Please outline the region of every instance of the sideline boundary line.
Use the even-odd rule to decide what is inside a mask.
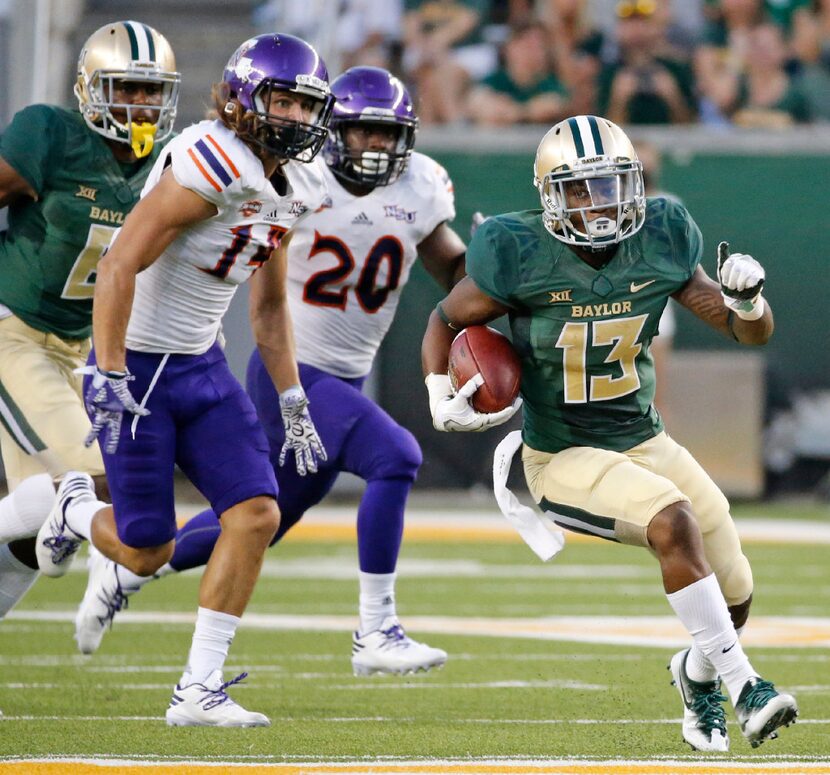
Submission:
[[[829,762],[793,759],[788,761],[738,761],[701,757],[699,761],[667,760],[594,760],[590,761],[568,760],[493,760],[471,761],[347,762],[248,763],[213,761],[146,762],[133,760],[101,759],[31,759],[0,763],[0,775],[109,775],[115,771],[120,775],[215,775],[219,772],[229,775],[829,775]]]

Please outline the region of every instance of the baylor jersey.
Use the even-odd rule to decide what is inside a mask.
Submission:
[[[523,441],[533,449],[553,453],[572,446],[590,446],[623,452],[662,431],[662,421],[652,405],[654,394],[654,370],[649,348],[668,298],[690,279],[701,259],[702,241],[699,229],[683,206],[666,198],[648,198],[645,224],[638,233],[620,243],[613,259],[603,268],[596,271],[544,228],[541,210],[517,212],[489,218],[477,231],[467,250],[467,272],[483,292],[511,308],[510,320],[513,340],[522,360],[522,394],[524,401]]]
[[[114,232],[137,201],[143,185],[164,143],[157,144],[149,156],[136,165],[124,165],[130,172],[126,175],[102,137],[90,130],[78,112],[47,105],[33,105],[17,113],[0,140],[0,155],[37,191],[37,202],[27,198],[8,208],[8,229],[0,235],[0,302],[31,327],[69,339],[81,339],[90,336],[92,304],[97,263]]]

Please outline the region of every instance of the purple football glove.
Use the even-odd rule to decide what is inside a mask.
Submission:
[[[140,416],[148,416],[151,412],[137,404],[127,386],[127,382],[135,378],[128,372],[105,372],[96,368],[90,386],[85,395],[85,407],[92,420],[92,427],[84,443],[88,447],[99,437],[103,429],[107,430],[105,450],[108,454],[114,453],[118,445],[123,415],[126,412]]]

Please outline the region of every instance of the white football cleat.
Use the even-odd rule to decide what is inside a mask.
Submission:
[[[89,573],[88,582],[84,596],[75,618],[75,639],[81,652],[85,654],[92,654],[97,650],[107,629],[111,628],[115,614],[127,607],[129,594],[137,591],[138,587],[131,589],[122,587],[118,576],[117,565],[102,554],[90,543],[87,564]]]
[[[68,570],[81,543],[86,539],[72,530],[66,523],[66,511],[75,502],[97,500],[92,479],[88,474],[74,471],[66,474],[57,491],[57,501],[37,534],[35,549],[40,572],[51,577],[62,577]]]
[[[166,712],[166,722],[168,726],[261,727],[270,726],[270,720],[264,714],[247,711],[231,699],[224,690],[230,686],[240,682],[248,675],[244,672],[230,681],[223,683],[221,670],[216,670],[202,683],[192,683],[186,686],[176,685],[169,706]]]
[[[693,681],[687,676],[685,667],[689,649],[685,649],[674,655],[668,667],[673,677],[672,684],[677,687],[684,705],[684,714],[682,726],[682,737],[694,750],[727,752],[729,748],[729,739],[726,727],[726,720],[722,703],[726,702],[726,697],[720,693],[720,681],[704,682]]]
[[[788,726],[796,721],[798,710],[795,698],[788,694],[777,692],[772,683],[756,677],[750,679],[743,687],[735,707],[736,716],[743,733],[753,748],[760,746],[767,739],[775,739],[778,735],[776,731],[780,726]]]
[[[390,616],[385,618],[378,629],[361,635],[356,631],[353,636],[352,665],[355,676],[362,676],[380,673],[401,675],[421,671],[427,671],[434,667],[441,667],[447,661],[447,652],[413,640],[407,636],[396,617]]]

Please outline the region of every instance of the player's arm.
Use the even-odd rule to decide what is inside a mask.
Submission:
[[[127,217],[118,235],[99,263],[95,287],[93,311],[93,333],[98,369],[104,372],[123,373],[126,369],[125,337],[134,297],[136,275],[151,265],[183,230],[218,214],[216,206],[193,191],[180,185],[168,170],[157,183],[139,202]]]
[[[448,291],[465,276],[465,244],[452,228],[447,223],[442,223],[418,245],[418,252],[425,269],[441,287]]]
[[[772,335],[774,326],[772,312],[768,303],[764,303],[760,317],[750,320],[744,319],[734,309],[727,306],[721,284],[709,277],[699,265],[690,279],[682,289],[673,295],[676,300],[699,318],[726,336],[733,338],[741,344],[752,345],[761,345],[766,343]]]
[[[270,258],[253,276],[250,283],[249,314],[254,337],[264,364],[279,394],[279,404],[285,430],[285,439],[279,457],[280,467],[285,463],[289,452],[293,452],[298,473],[302,476],[309,472],[313,473],[318,470],[318,461],[326,461],[327,455],[308,410],[309,402],[301,385],[295,354],[293,327],[287,297],[287,277],[288,247],[293,232],[288,232]]]
[[[10,205],[21,199],[27,197],[35,200],[39,199],[37,193],[28,181],[13,168],[13,167],[0,156],[0,208]]]
[[[293,330],[286,294],[287,268],[287,249],[293,232],[289,232],[282,240],[270,259],[250,279],[249,314],[253,335],[265,366],[278,392],[300,383],[296,362]]]
[[[507,421],[521,407],[521,400],[517,399],[512,406],[491,414],[478,413],[472,407],[468,400],[482,383],[481,374],[472,378],[454,394],[447,371],[450,347],[456,334],[466,326],[484,324],[506,313],[508,308],[480,290],[471,277],[465,277],[453,289],[430,316],[422,345],[422,362],[429,399],[429,406],[435,429],[442,431],[481,431]]]
[[[468,326],[485,324],[507,313],[510,309],[484,293],[470,277],[464,277],[452,290],[430,315],[422,344],[422,364],[424,376],[432,374],[447,374],[449,352],[452,341],[459,331]]]

